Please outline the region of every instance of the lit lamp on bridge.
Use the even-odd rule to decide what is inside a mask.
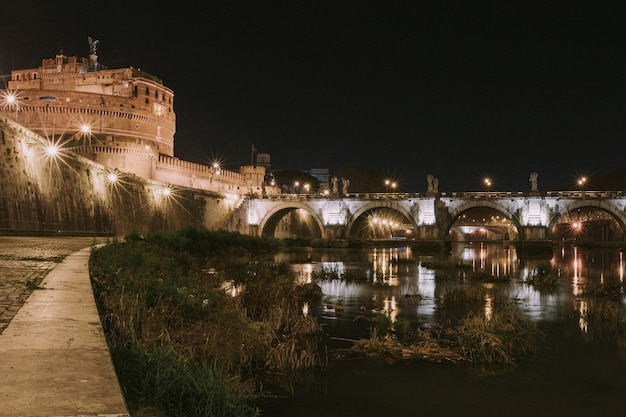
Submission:
[[[395,191],[397,187],[397,182],[390,179],[385,179],[384,184],[386,188],[392,192],[396,192]]]
[[[483,184],[488,193],[489,192],[493,184],[493,183],[491,179],[492,178],[486,177],[483,180]]]
[[[584,188],[587,181],[587,179],[585,176],[578,178],[578,185],[582,194],[583,193],[584,196]]]

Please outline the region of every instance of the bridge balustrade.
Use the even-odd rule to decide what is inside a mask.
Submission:
[[[544,194],[547,196],[557,197],[580,198],[587,198],[591,197],[604,198],[618,198],[624,195],[622,191],[585,191],[579,190],[581,191],[548,191]]]

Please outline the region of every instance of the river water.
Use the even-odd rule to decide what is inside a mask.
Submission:
[[[534,416],[626,416],[626,318],[623,291],[624,261],[621,249],[594,249],[569,246],[555,249],[551,260],[519,260],[514,248],[498,243],[454,243],[450,253],[442,256],[412,252],[408,247],[349,250],[315,250],[277,255],[276,261],[290,263],[301,282],[316,281],[325,293],[321,302],[308,306],[309,313],[317,315],[325,334],[321,347],[323,360],[328,360],[327,367],[286,388],[271,385],[267,387],[276,397],[260,405],[267,416],[313,417],[414,415],[418,416]],[[404,318],[422,327],[442,322],[448,317],[441,307],[441,296],[456,286],[469,285],[464,275],[481,269],[502,280],[481,284],[513,301],[523,315],[537,322],[548,335],[539,355],[506,372],[486,374],[469,365],[407,361],[385,364],[370,360],[338,358],[324,352],[352,345],[346,340],[369,336],[371,322],[366,318],[383,311],[393,319]],[[549,263],[559,271],[560,276],[557,287],[549,291],[538,291],[523,281],[533,272]],[[449,262],[464,266],[445,278],[437,275],[432,265],[436,262]],[[590,298],[584,295],[599,287],[610,290],[612,296]],[[483,308],[486,315],[493,314],[488,296]]]

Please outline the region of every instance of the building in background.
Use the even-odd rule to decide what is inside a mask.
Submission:
[[[62,51],[53,58],[43,59],[39,68],[13,70],[0,106],[1,114],[45,138],[49,142],[99,163],[111,170],[181,186],[232,194],[279,194],[280,190],[264,182],[266,169],[265,165],[245,166],[238,172],[224,170],[219,164],[206,165],[180,160],[174,156],[174,140],[176,128],[176,117],[174,109],[174,92],[163,84],[159,78],[133,67],[110,69],[99,63],[96,51],[98,42],[89,38],[90,53],[88,58],[66,56]]]

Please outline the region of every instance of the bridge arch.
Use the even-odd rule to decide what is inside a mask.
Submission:
[[[368,213],[381,210],[397,213],[405,219],[409,221],[414,230],[417,226],[415,220],[415,216],[405,208],[399,205],[393,205],[388,202],[371,201],[359,207],[350,217],[347,222],[346,230],[349,237],[357,237],[361,224],[365,221],[363,217]]]
[[[600,210],[608,214],[617,222],[626,237],[626,217],[622,211],[615,204],[610,201],[586,199],[584,200],[572,200],[562,205],[555,206],[548,224],[547,231],[548,237],[552,237],[552,231],[560,218],[578,209],[589,208]]]
[[[267,212],[265,214],[259,223],[258,235],[264,237],[273,237],[276,232],[278,226],[285,216],[296,210],[303,210],[308,213],[316,226],[316,232],[319,233],[319,238],[323,239],[327,238],[325,229],[321,218],[313,210],[309,205],[297,202],[286,202],[273,208]]]
[[[473,209],[485,208],[494,210],[499,212],[511,220],[518,233],[516,233],[517,239],[519,239],[519,231],[521,227],[518,217],[511,211],[509,206],[502,204],[497,201],[483,200],[471,200],[458,205],[448,211],[449,216],[444,225],[443,235],[447,236],[450,231],[459,218],[463,213]]]

